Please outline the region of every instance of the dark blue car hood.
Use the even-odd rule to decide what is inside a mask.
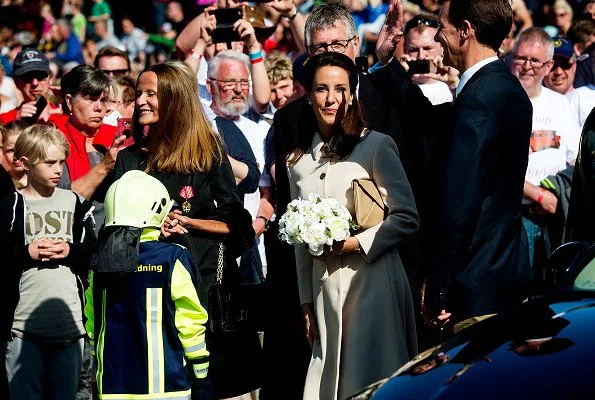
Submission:
[[[400,399],[436,399],[487,398],[510,399],[523,398],[595,398],[595,298],[576,301],[549,304],[537,301],[525,305],[516,311],[495,316],[465,330],[440,346],[416,358],[405,366],[392,378],[381,384],[374,385],[355,398],[377,400]]]

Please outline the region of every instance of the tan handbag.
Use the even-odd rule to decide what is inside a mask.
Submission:
[[[354,198],[355,218],[357,223],[361,229],[366,229],[374,226],[384,221],[388,213],[388,208],[384,203],[381,194],[373,180],[367,179],[354,179],[352,182],[352,187]]]

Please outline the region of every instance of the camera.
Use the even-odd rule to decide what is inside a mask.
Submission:
[[[430,60],[412,60],[407,62],[407,63],[409,67],[409,75],[420,74],[425,74],[430,73]]]
[[[216,28],[211,33],[213,43],[228,43],[241,40],[238,32],[233,29],[234,23],[242,18],[242,8],[226,8],[222,9],[215,9],[210,13],[216,17]]]

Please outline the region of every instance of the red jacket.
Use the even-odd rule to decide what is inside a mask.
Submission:
[[[13,109],[5,113],[0,114],[0,123],[5,124],[5,125],[17,119],[17,109]]]
[[[52,115],[48,121],[54,124],[65,136],[70,146],[70,154],[66,161],[68,168],[71,182],[74,181],[88,173],[91,167],[85,144],[86,136],[69,122],[69,116],[63,115]],[[116,127],[104,124],[99,129],[93,139],[93,145],[100,153],[105,154],[112,144],[115,138],[116,131]]]
[[[0,114],[0,123],[7,124],[17,119],[17,110],[25,103],[21,103],[18,107],[5,113]],[[52,102],[49,103],[52,109],[56,109],[59,107],[56,105]]]

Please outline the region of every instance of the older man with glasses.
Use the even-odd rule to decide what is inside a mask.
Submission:
[[[552,250],[560,243],[561,227],[557,231],[550,226],[546,236],[545,229],[553,221],[556,214],[566,217],[563,208],[564,200],[564,191],[558,192],[550,190],[553,179],[575,163],[578,149],[580,131],[576,122],[576,114],[572,111],[569,101],[564,95],[542,86],[542,82],[555,66],[561,68],[559,59],[554,61],[555,43],[542,28],[529,28],[520,34],[513,50],[511,71],[518,79],[530,98],[533,108],[533,122],[529,150],[529,158],[523,191],[523,222],[529,241],[530,262],[536,275]]]

